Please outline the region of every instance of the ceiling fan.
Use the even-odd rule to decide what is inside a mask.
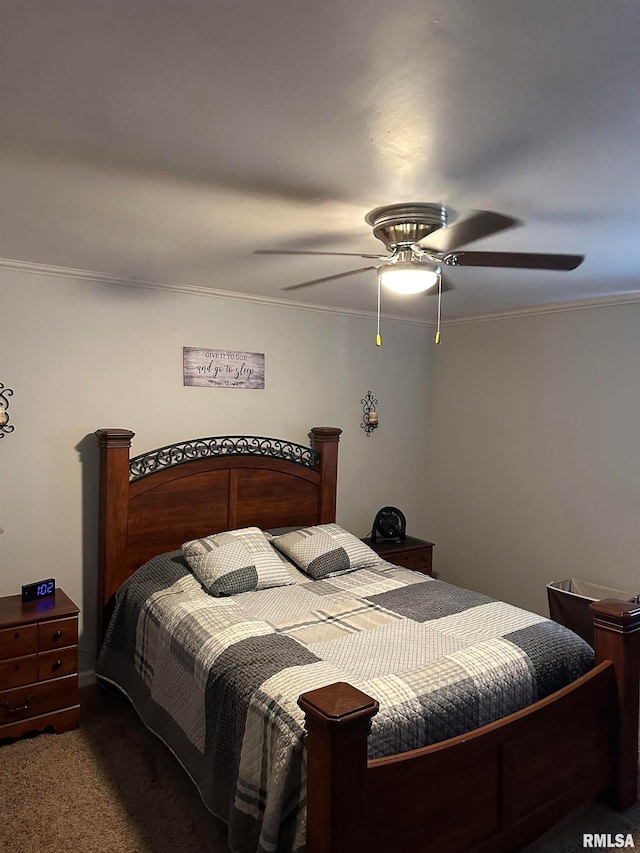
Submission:
[[[453,287],[441,276],[442,266],[496,267],[547,270],[573,270],[584,260],[582,255],[505,252],[484,252],[460,250],[462,246],[521,224],[517,219],[490,211],[476,211],[467,217],[448,226],[448,211],[444,205],[425,203],[401,203],[376,208],[366,215],[366,222],[372,227],[374,236],[385,245],[388,254],[371,254],[315,251],[255,250],[254,254],[348,256],[369,259],[381,262],[284,287],[286,292],[357,274],[377,268],[379,283],[400,293],[415,293],[428,290],[438,284],[438,294]]]

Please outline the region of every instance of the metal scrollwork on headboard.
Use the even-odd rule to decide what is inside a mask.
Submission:
[[[129,469],[130,473],[129,482],[135,482],[158,471],[195,460],[212,457],[246,455],[267,457],[288,460],[314,470],[319,470],[320,462],[320,455],[309,447],[273,438],[253,436],[223,436],[197,439],[170,445],[130,459]]]

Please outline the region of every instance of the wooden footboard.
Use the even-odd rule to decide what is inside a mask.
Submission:
[[[517,851],[574,808],[603,793],[618,810],[635,803],[638,763],[638,690],[640,671],[640,606],[608,599],[593,605],[597,664],[591,672],[555,694],[500,721],[442,743],[383,759],[367,760],[367,739],[378,702],[347,684],[337,684],[306,693],[298,700],[307,717],[308,802],[307,853],[345,853],[364,848],[370,853],[397,851]]]

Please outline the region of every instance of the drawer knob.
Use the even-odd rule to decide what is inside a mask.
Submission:
[[[59,659],[52,664],[52,670],[56,671],[57,670],[62,666],[62,661]]]
[[[52,637],[52,641],[54,641],[60,639],[62,636],[62,632],[59,628],[53,635]]]
[[[19,703],[14,705],[8,702],[4,702],[0,703],[0,708],[1,706],[4,710],[5,717],[22,713],[29,709],[29,702],[34,698],[33,695],[27,695],[23,703]]]
[[[14,635],[14,639],[17,640],[20,638],[20,633],[18,630]]]

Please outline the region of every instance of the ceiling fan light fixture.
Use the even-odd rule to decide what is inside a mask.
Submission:
[[[383,264],[378,270],[379,281],[384,287],[397,293],[406,295],[424,292],[438,284],[438,272],[424,267],[421,263],[409,262]]]

